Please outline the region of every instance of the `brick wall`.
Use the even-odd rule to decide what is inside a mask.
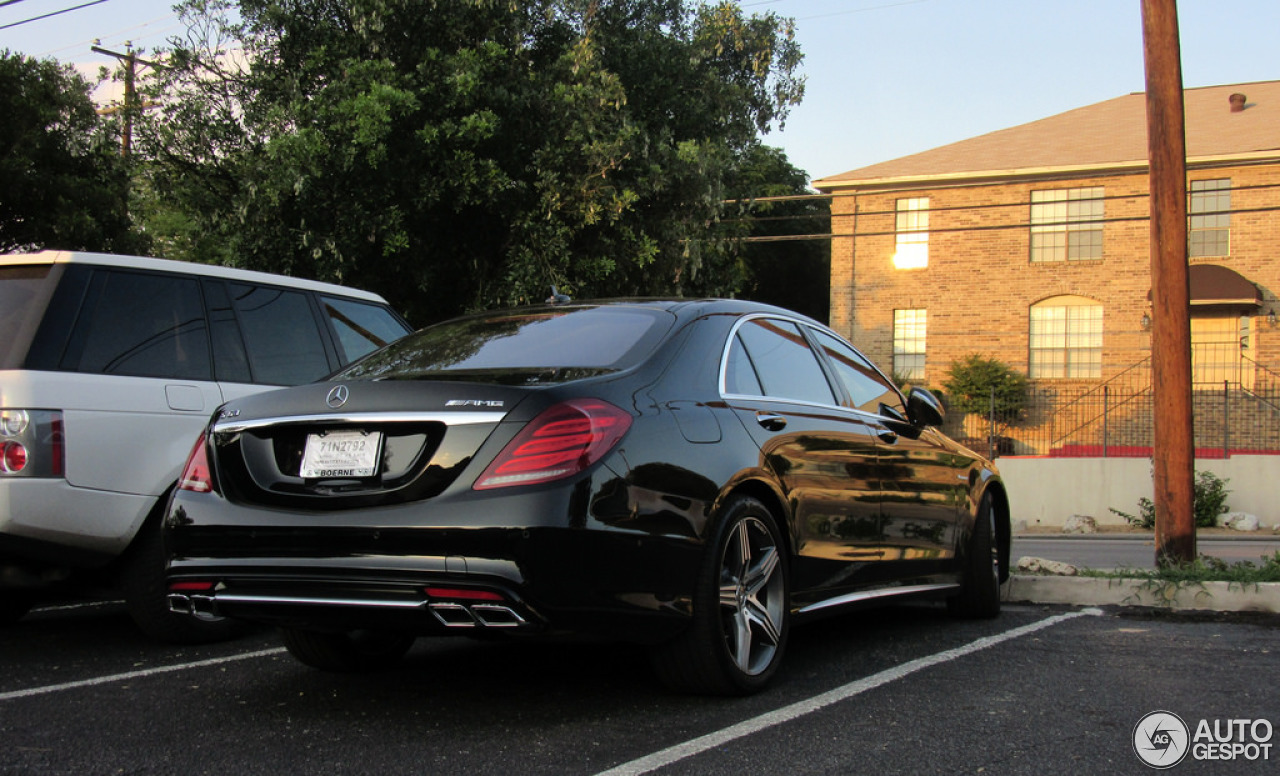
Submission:
[[[1019,181],[878,191],[834,191],[833,213],[831,324],[887,369],[892,367],[893,310],[920,307],[928,310],[926,384],[939,387],[951,362],[972,351],[999,359],[1024,372],[1028,369],[1029,309],[1034,303],[1059,295],[1083,296],[1103,305],[1103,379],[1150,355],[1150,335],[1140,327],[1150,285],[1148,177],[1145,172],[1042,181]],[[1192,170],[1189,179],[1231,178],[1233,212],[1232,220],[1231,257],[1195,260],[1227,266],[1260,285],[1267,303],[1253,323],[1258,335],[1257,362],[1274,367],[1280,359],[1280,330],[1267,325],[1265,317],[1280,290],[1280,225],[1272,208],[1280,203],[1280,181],[1280,164]],[[1035,263],[1030,262],[1030,193],[1034,190],[1086,187],[1103,186],[1106,199],[1102,260]],[[928,268],[903,270],[893,268],[896,199],[923,196],[930,199]]]

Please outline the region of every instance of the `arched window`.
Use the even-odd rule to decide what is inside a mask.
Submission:
[[[1042,301],[1030,307],[1030,363],[1029,376],[1033,379],[1071,378],[1096,379],[1101,377],[1102,355],[1103,307],[1095,301],[1080,296],[1057,296]]]

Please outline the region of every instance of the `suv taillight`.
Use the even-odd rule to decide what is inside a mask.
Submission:
[[[65,473],[65,453],[62,412],[54,410],[44,410],[7,408],[0,410],[0,475],[19,475],[33,477],[62,477]]]
[[[207,493],[213,490],[212,478],[207,455],[207,434],[203,431],[189,455],[178,484],[178,489],[201,493]]]
[[[476,490],[542,483],[567,477],[582,471],[599,460],[616,445],[632,424],[632,415],[601,399],[578,399],[557,404],[541,412],[511,440],[473,485]]]

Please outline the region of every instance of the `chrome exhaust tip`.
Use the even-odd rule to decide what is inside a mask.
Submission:
[[[217,620],[222,618],[215,612],[215,600],[213,596],[207,595],[191,595],[191,609],[190,613],[198,619],[207,620]]]
[[[464,627],[468,628],[476,626],[477,622],[467,608],[460,604],[442,602],[429,604],[430,609],[439,622],[447,627],[454,628]]]
[[[515,611],[506,606],[491,604],[476,604],[471,607],[470,613],[480,624],[489,627],[502,628],[519,627],[525,625],[526,621]]]
[[[510,607],[498,604],[474,604],[469,606],[452,602],[430,603],[430,609],[440,623],[449,628],[473,628],[478,626],[494,628],[510,628],[521,627],[529,623]]]

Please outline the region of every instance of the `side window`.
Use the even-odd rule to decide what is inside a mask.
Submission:
[[[218,381],[248,383],[253,382],[243,339],[223,280],[206,279],[203,283],[207,310],[210,323],[213,349],[215,376]]]
[[[281,288],[232,283],[229,287],[236,313],[241,324],[254,383],[276,385],[295,385],[318,379],[331,371],[324,349],[322,336],[306,294]]]
[[[881,405],[894,409],[902,417],[906,417],[899,393],[878,373],[866,359],[841,340],[819,331],[816,335],[839,379],[851,397],[854,408],[871,413],[882,415]]]
[[[753,319],[739,328],[730,351],[725,382],[727,392],[834,405],[835,398],[815,355],[797,327],[790,322],[773,319]]]
[[[60,366],[64,369],[82,372],[180,379],[211,380],[212,375],[208,337],[198,280],[189,277],[113,270],[100,270],[95,273]]]
[[[739,336],[735,336],[731,346],[725,373],[725,393],[732,395],[761,396],[766,395],[761,385],[755,368]]]
[[[336,333],[341,352],[340,359],[345,365],[399,338],[407,333],[406,327],[385,308],[379,305],[322,295],[321,304]]]

